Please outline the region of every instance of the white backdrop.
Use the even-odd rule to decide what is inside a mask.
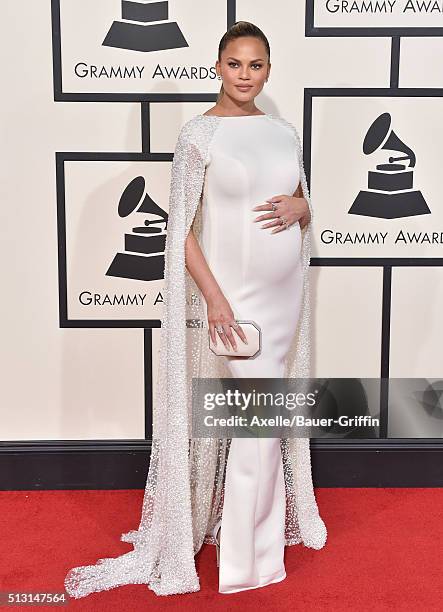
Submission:
[[[188,119],[214,105],[204,94],[216,95],[220,84],[213,72],[219,40],[226,29],[228,11],[261,27],[271,43],[271,78],[256,103],[263,111],[283,116],[297,126],[304,143],[315,217],[312,275],[314,314],[314,377],[379,377],[382,369],[382,317],[389,311],[385,333],[389,334],[388,373],[394,377],[440,378],[443,298],[442,243],[402,245],[325,244],[321,237],[325,229],[343,232],[443,232],[441,169],[443,65],[443,15],[325,13],[326,2],[276,0],[272,3],[249,0],[215,2],[170,0],[167,23],[176,23],[188,46],[147,52],[102,45],[114,20],[130,25],[123,17],[121,0],[31,0],[2,2],[2,136],[1,192],[2,332],[1,440],[145,439],[151,389],[146,348],[151,349],[150,330],[160,311],[161,279],[149,281],[105,275],[115,254],[125,252],[125,238],[144,221],[144,215],[118,216],[119,197],[134,178],[144,176],[148,195],[166,211],[171,155],[180,126]],[[372,122],[382,113],[390,113],[394,133],[415,152],[414,189],[421,191],[431,214],[390,219],[351,215],[347,212],[359,191],[367,189],[367,175],[393,152],[382,151],[364,156],[361,145]],[[388,290],[383,281],[383,263],[394,257],[411,261],[395,262]],[[81,292],[111,298],[111,303],[81,304]],[[152,329],[152,369],[155,385],[156,353],[160,330]],[[381,34],[370,27],[402,28]],[[368,265],[362,259],[378,257],[379,265]],[[404,436],[422,435],[411,426]],[[391,32],[402,35],[392,41]],[[329,258],[341,258],[336,266]]]

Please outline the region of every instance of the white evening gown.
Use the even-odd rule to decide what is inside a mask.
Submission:
[[[268,114],[237,117],[223,117],[211,143],[207,162],[202,203],[202,249],[211,270],[238,319],[253,319],[262,329],[262,353],[252,360],[228,358],[228,365],[234,377],[283,377],[285,360],[300,314],[302,291],[301,234],[299,222],[287,229],[271,235],[272,228],[260,229],[267,221],[253,222],[263,211],[250,210],[275,195],[293,195],[301,180],[295,139],[291,133]],[[286,576],[284,563],[286,498],[280,438],[232,438],[227,464],[220,544],[219,593],[229,593],[260,587],[283,580]],[[237,343],[241,342],[234,332]]]

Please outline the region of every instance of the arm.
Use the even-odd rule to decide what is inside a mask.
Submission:
[[[209,330],[212,340],[216,345],[216,326],[222,326],[225,332],[222,336],[220,336],[225,347],[231,346],[236,350],[236,341],[230,325],[235,319],[234,314],[228,301],[224,295],[213,274],[209,266],[191,227],[187,236],[185,244],[185,256],[186,268],[201,291],[207,304],[207,311]],[[245,342],[246,337],[240,325],[236,330],[241,339]]]
[[[172,296],[174,289],[169,282],[170,273],[177,276],[176,266],[178,261],[183,263],[202,293],[207,304],[207,314],[209,329],[213,342],[216,343],[216,325],[222,327],[224,331],[222,338],[224,345],[229,348],[228,340],[235,349],[236,344],[232,331],[231,323],[235,325],[234,313],[211,272],[192,229],[193,222],[201,197],[205,174],[205,151],[202,147],[203,134],[194,131],[195,125],[191,119],[182,128],[176,145],[171,172],[171,185],[169,203],[169,215],[165,251],[165,278]],[[236,331],[243,341],[247,341],[244,333],[239,326]]]
[[[215,278],[212,273],[195,236],[192,227],[186,239],[185,248],[185,256],[186,268],[203,294],[206,302],[208,303],[221,297],[222,292]]]
[[[217,344],[216,326],[223,328],[224,334],[220,336],[222,341],[226,348],[232,347],[236,350],[236,341],[233,334],[231,325],[235,323],[234,312],[211,271],[193,231],[192,226],[198,204],[201,199],[202,191],[206,169],[204,155],[200,149],[199,143],[194,140],[192,132],[187,136],[186,131],[187,123],[179,137],[173,161],[171,191],[170,208],[178,203],[179,207],[185,202],[185,234],[184,249],[185,267],[202,293],[207,305],[207,315],[209,330],[213,343]],[[246,343],[246,336],[239,325],[235,330],[239,337]],[[172,236],[174,233],[174,226],[172,225]]]
[[[304,197],[301,185],[301,182],[299,182],[299,184],[296,190],[292,195],[295,197],[301,198]]]
[[[184,217],[184,246],[185,266],[203,294],[206,302],[220,296],[221,290],[210,270],[193,231],[192,226],[200,200],[206,171],[205,164],[205,155],[194,132],[193,122],[189,121],[181,129],[175,149],[172,166],[169,205],[170,215],[166,243],[167,266],[165,268],[165,274],[173,265],[171,251],[174,247],[175,237],[181,237],[183,219]]]
[[[301,229],[302,229],[310,222],[311,218],[311,216],[308,203],[306,201],[306,211],[303,215],[299,220]],[[293,195],[293,197],[300,198],[304,198],[304,196],[302,188],[301,181],[300,181],[298,186],[296,190]]]

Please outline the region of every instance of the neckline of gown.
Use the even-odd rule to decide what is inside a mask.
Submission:
[[[263,114],[248,115],[230,116],[210,115],[200,114],[199,116],[203,117],[216,118],[224,119],[227,118],[231,119],[234,118],[242,118],[263,117],[267,117],[269,116],[268,112]]]

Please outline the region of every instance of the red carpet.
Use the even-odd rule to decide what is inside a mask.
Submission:
[[[430,612],[442,609],[443,513],[443,489],[371,489],[363,488],[341,489],[316,489],[317,500],[328,529],[328,542],[322,550],[316,551],[299,545],[286,548],[285,562],[288,576],[283,582],[238,594],[219,594],[217,588],[217,572],[214,546],[204,545],[196,560],[201,586],[200,592],[177,596],[159,597],[143,585],[129,585],[69,602],[67,609],[114,612],[186,608],[193,611],[202,609],[221,610],[261,608],[265,610],[315,610],[334,611],[423,610]],[[1,549],[0,566],[0,590],[19,592],[64,591],[63,578],[70,567],[96,562],[99,557],[112,556],[131,550],[132,546],[119,540],[121,533],[137,528],[143,492],[126,491],[74,491],[0,492]],[[38,606],[37,610],[55,610],[59,607]]]

